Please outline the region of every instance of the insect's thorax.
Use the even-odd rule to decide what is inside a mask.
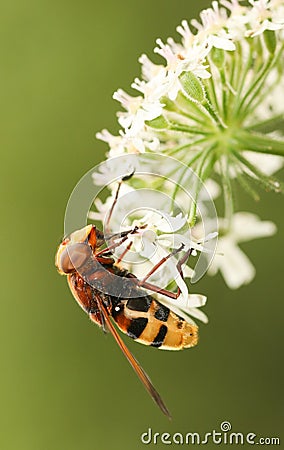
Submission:
[[[98,312],[97,299],[98,295],[104,303],[110,314],[111,315],[115,315],[115,311],[117,311],[117,305],[127,299],[134,297],[141,297],[144,293],[131,283],[130,274],[125,270],[118,267],[113,264],[103,265],[93,261],[93,264],[87,265],[78,272],[74,272],[67,277],[70,288],[74,296],[78,303],[87,314],[92,314]]]

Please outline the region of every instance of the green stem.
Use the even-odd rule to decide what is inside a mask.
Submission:
[[[234,157],[246,167],[248,168],[251,173],[255,175],[255,176],[259,182],[261,184],[266,188],[270,190],[272,190],[276,192],[281,192],[281,184],[276,180],[270,177],[265,174],[251,163],[242,155],[238,151],[232,150],[232,153]]]
[[[227,101],[228,103],[227,94],[227,83],[226,74],[224,68],[223,68],[221,69],[220,70],[220,75],[222,87],[222,101],[223,115],[225,121],[227,117]]]
[[[229,163],[228,158],[225,158],[220,160],[221,172],[222,184],[224,199],[224,210],[225,226],[226,230],[229,230],[231,225],[234,209],[233,194],[229,171]]]
[[[231,61],[228,66],[229,66],[230,74],[230,84],[237,93],[237,86],[239,79],[240,81],[242,67],[243,55],[243,50],[242,46],[240,42],[236,42],[236,51],[234,52],[228,52],[229,56],[231,57]]]
[[[208,125],[208,121],[209,120],[205,121],[201,119],[197,116],[185,111],[181,109],[179,109],[178,108],[177,113],[183,117],[187,117],[185,118],[192,120],[206,129],[206,125]]]
[[[243,171],[243,167],[239,163],[241,170],[239,174],[238,172],[237,180],[241,186],[251,197],[254,201],[259,201],[260,199],[259,195],[251,186],[250,180],[251,181],[251,176],[250,176],[245,172]]]
[[[211,69],[211,76],[209,79],[203,80],[203,83],[205,87],[206,93],[208,99],[216,110],[220,110],[220,106],[218,100],[215,88],[212,71]],[[213,63],[209,61],[210,65],[213,65]]]
[[[284,156],[284,141],[274,139],[263,134],[258,134],[246,131],[241,129],[235,137],[236,140],[243,146],[243,150],[255,151],[256,152],[277,155]]]
[[[260,132],[261,130],[265,130],[266,132],[273,131],[278,128],[282,127],[284,123],[284,114],[282,113],[281,113],[269,119],[262,121],[256,123],[250,126],[246,127],[245,128],[246,131],[253,130],[257,131],[259,128]]]
[[[274,81],[274,83],[269,86],[269,91],[265,88],[263,89],[265,82],[267,81],[266,78],[263,81],[258,90],[255,94],[254,98],[248,103],[241,113],[244,117],[246,117],[250,118],[253,110],[254,112],[260,104],[261,106],[269,94],[273,91],[274,87],[278,84],[281,77],[278,77],[278,79]]]
[[[192,165],[201,157],[204,151],[203,149],[200,151],[186,163],[186,166],[182,172],[182,173],[179,179],[176,184],[176,186],[172,197],[171,208],[172,210],[173,208],[174,203],[178,190],[179,190],[182,183],[182,178],[183,180],[184,175],[188,170],[188,168]]]
[[[182,124],[171,122],[169,122],[168,127],[169,130],[187,133],[187,134],[208,135],[213,134],[208,131],[204,131],[204,129],[202,128],[193,127]]]
[[[203,137],[199,139],[197,139],[186,144],[175,148],[170,149],[167,153],[167,155],[175,155],[181,151],[186,149],[187,148],[193,147],[202,143],[210,141],[208,137]],[[191,148],[190,150],[192,150]]]
[[[278,63],[282,63],[280,59],[282,56],[283,58],[284,43],[277,52],[276,51],[274,58],[271,54],[270,60],[269,58],[267,65],[271,60],[271,65],[268,65],[268,69],[263,78],[259,84],[257,90],[255,91],[245,107],[243,109],[242,114],[247,117],[253,109],[254,111],[264,100],[267,96],[279,82],[281,78],[280,72],[276,80],[271,84],[270,82],[269,90],[263,88],[264,84],[267,82],[267,78],[270,73],[272,68],[276,68]],[[262,95],[262,90],[264,92]],[[282,74],[282,69],[281,72]],[[256,71],[257,74],[257,70]]]
[[[210,102],[208,98],[206,98],[206,104],[204,105],[207,110],[212,117],[215,121],[218,126],[224,129],[227,128],[222,119],[218,113],[214,108]],[[206,94],[207,96],[207,92],[206,90]]]
[[[237,112],[242,98],[243,88],[244,87],[247,76],[252,64],[253,58],[252,47],[248,41],[247,42],[247,43],[249,47],[249,53],[246,64],[242,72],[242,77],[241,74],[241,70],[242,66],[241,62],[239,65],[240,73],[239,71],[239,76],[237,80],[236,88],[235,89],[238,94],[235,100],[235,106],[233,110],[232,116]]]
[[[199,162],[196,172],[196,177],[194,181],[195,186],[193,188],[194,194],[194,198],[191,203],[188,221],[190,227],[194,226],[196,218],[197,206],[197,202],[198,196],[202,186],[202,183],[208,178],[212,171],[214,164],[216,160],[216,153],[214,152],[215,144],[214,144],[206,150],[204,153],[203,157]]]
[[[262,87],[265,82],[270,70],[273,65],[274,61],[274,57],[270,56],[267,62],[254,81],[243,97],[237,109],[238,115],[242,114],[246,114],[248,109],[254,98],[256,98]]]
[[[237,42],[237,48],[236,52],[231,52],[229,56],[230,56],[230,60],[228,66],[228,77],[229,81],[228,82],[230,87],[228,90],[226,117],[227,119],[231,117],[231,112],[236,98],[237,92],[235,87],[240,75],[239,72],[242,65],[239,60],[241,59],[242,53],[242,49],[241,45]]]

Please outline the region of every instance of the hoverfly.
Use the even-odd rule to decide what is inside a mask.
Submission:
[[[138,231],[138,226],[131,230],[109,236],[114,243],[105,248],[101,249],[107,240],[105,235],[93,225],[88,225],[83,228],[74,232],[62,241],[57,251],[55,264],[60,274],[66,275],[71,292],[78,303],[93,322],[112,334],[117,343],[148,392],[164,414],[170,419],[171,416],[168,409],[146,373],[124,343],[113,324],[112,319],[119,329],[133,339],[142,344],[162,349],[178,350],[196,345],[198,340],[198,327],[186,321],[147,293],[145,289],[176,299],[180,294],[179,290],[175,293],[161,288],[146,281],[155,270],[159,267],[171,256],[181,250],[183,246],[175,250],[160,261],[146,276],[142,281],[138,279],[131,273],[121,267],[120,263],[125,254],[131,247],[131,241],[117,261],[113,259],[111,251],[120,245]],[[182,276],[182,267],[192,251],[188,250],[178,264],[177,268]],[[108,225],[116,202],[120,186],[125,177],[120,181],[114,201],[110,211],[107,223]],[[112,287],[111,294],[107,294],[109,285]]]

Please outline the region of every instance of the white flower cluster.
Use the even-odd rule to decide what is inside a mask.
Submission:
[[[96,135],[110,145],[109,157],[118,156],[125,152],[162,151],[164,141],[163,136],[159,136],[156,127],[152,128],[147,124],[167,112],[168,101],[175,101],[180,93],[185,93],[185,86],[181,74],[190,73],[202,80],[210,79],[214,74],[216,58],[226,58],[222,52],[228,52],[227,57],[232,58],[231,52],[238,53],[237,46],[246,54],[240,56],[246,57],[251,43],[249,39],[262,35],[267,31],[283,30],[284,20],[284,6],[282,0],[250,0],[251,7],[242,6],[238,0],[224,0],[219,3],[213,0],[212,7],[200,12],[201,23],[196,20],[191,20],[191,24],[197,31],[196,35],[191,31],[188,23],[185,19],[176,29],[181,36],[181,42],[177,43],[170,37],[165,44],[157,38],[157,47],[153,50],[165,59],[166,65],[156,65],[144,54],[138,59],[141,64],[142,80],[136,78],[131,86],[141,94],[134,97],[126,93],[121,89],[114,93],[113,98],[120,102],[126,112],[118,112],[118,121],[122,128],[118,137],[111,135],[106,129]],[[226,80],[227,85],[217,87],[234,91],[233,80]],[[169,128],[162,123],[156,123],[157,127]],[[252,71],[246,75],[250,80],[254,75]],[[279,87],[278,78],[273,87]],[[165,149],[174,144],[170,142]],[[217,81],[213,80],[216,88]],[[274,101],[278,102],[277,96]],[[271,40],[275,39],[270,35]],[[171,112],[176,113],[177,109]],[[282,80],[282,90],[284,85]]]
[[[96,136],[110,146],[104,168],[94,175],[94,182],[101,186],[118,179],[122,164],[112,163],[114,157],[133,156],[134,164],[126,158],[124,175],[139,170],[139,161],[134,161],[137,155],[162,155],[166,158],[174,158],[196,174],[194,181],[181,170],[175,178],[175,187],[169,181],[176,171],[175,164],[158,165],[156,159],[148,165],[149,173],[163,175],[163,181],[135,175],[121,186],[121,195],[129,194],[125,203],[117,202],[115,216],[120,219],[111,228],[123,229],[136,226],[142,229],[132,238],[132,252],[127,252],[128,240],[117,251],[117,256],[127,254],[122,262],[140,278],[153,269],[159,261],[183,243],[183,250],[206,251],[203,244],[208,238],[205,233],[200,233],[200,224],[206,215],[206,206],[202,197],[204,183],[214,199],[222,191],[224,204],[222,211],[218,212],[221,232],[218,251],[208,273],[214,274],[220,270],[229,288],[236,288],[251,281],[254,276],[254,267],[237,245],[240,242],[274,234],[277,228],[270,222],[262,222],[254,214],[234,211],[232,180],[236,180],[253,198],[259,198],[254,185],[276,192],[281,191],[281,183],[271,175],[283,166],[284,146],[281,129],[284,123],[284,103],[280,101],[284,88],[283,50],[284,46],[284,0],[250,0],[246,7],[240,0],[220,0],[201,12],[200,20],[184,21],[176,28],[182,40],[176,43],[171,37],[165,42],[158,38],[154,51],[165,60],[165,64],[154,64],[144,53],[140,58],[142,77],[134,80],[131,86],[140,93],[134,97],[119,89],[112,96],[122,105],[124,111],[117,114],[121,129],[117,137],[104,129]],[[180,314],[190,314],[190,305],[200,306],[204,304],[204,297],[198,299],[190,294],[177,266],[180,255],[176,254],[167,260],[166,264],[152,274],[151,281],[169,286],[174,279],[181,292],[180,300],[173,302],[165,297],[164,303],[171,302],[171,308],[176,306]],[[111,183],[111,196],[103,203],[97,199],[95,203],[96,211],[89,214],[92,219],[104,222],[115,199],[117,183]],[[149,189],[167,194],[167,200],[158,199],[150,209],[144,202],[138,213],[137,206],[142,204],[139,189]],[[192,276],[193,271],[183,264],[184,276]],[[184,188],[191,189],[190,201],[184,198]],[[183,204],[182,214],[174,208],[176,204]],[[213,252],[207,251],[210,260]],[[210,238],[215,237],[216,228]]]

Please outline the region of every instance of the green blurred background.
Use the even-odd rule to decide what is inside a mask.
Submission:
[[[239,197],[239,207],[276,222],[280,231],[275,237],[249,243],[243,246],[257,268],[257,277],[252,284],[237,291],[230,291],[219,276],[211,279],[206,277],[195,287],[196,291],[206,293],[209,298],[206,310],[211,319],[209,326],[202,326],[200,344],[197,348],[177,353],[163,352],[141,346],[128,339],[127,343],[149,374],[171,410],[174,419],[170,424],[152,402],[110,336],[106,336],[86,318],[73,299],[63,277],[58,276],[54,267],[54,254],[63,232],[63,220],[66,203],[73,187],[84,173],[103,159],[106,146],[95,140],[95,132],[106,127],[115,133],[117,129],[115,113],[119,107],[112,98],[113,91],[120,87],[127,90],[134,77],[139,75],[138,58],[143,51],[150,56],[157,37],[176,36],[175,28],[182,19],[196,17],[197,10],[209,5],[208,1],[173,0],[106,2],[53,0],[1,2],[1,164],[2,205],[1,230],[2,245],[1,272],[1,344],[2,348],[0,446],[2,450],[105,450],[143,448],[139,436],[150,427],[156,432],[209,432],[226,419],[232,423],[233,431],[254,432],[260,436],[279,436],[283,421],[281,390],[283,379],[282,345],[283,339],[283,236],[282,232],[283,205],[281,196],[263,194],[260,204],[255,204],[241,193]]]

